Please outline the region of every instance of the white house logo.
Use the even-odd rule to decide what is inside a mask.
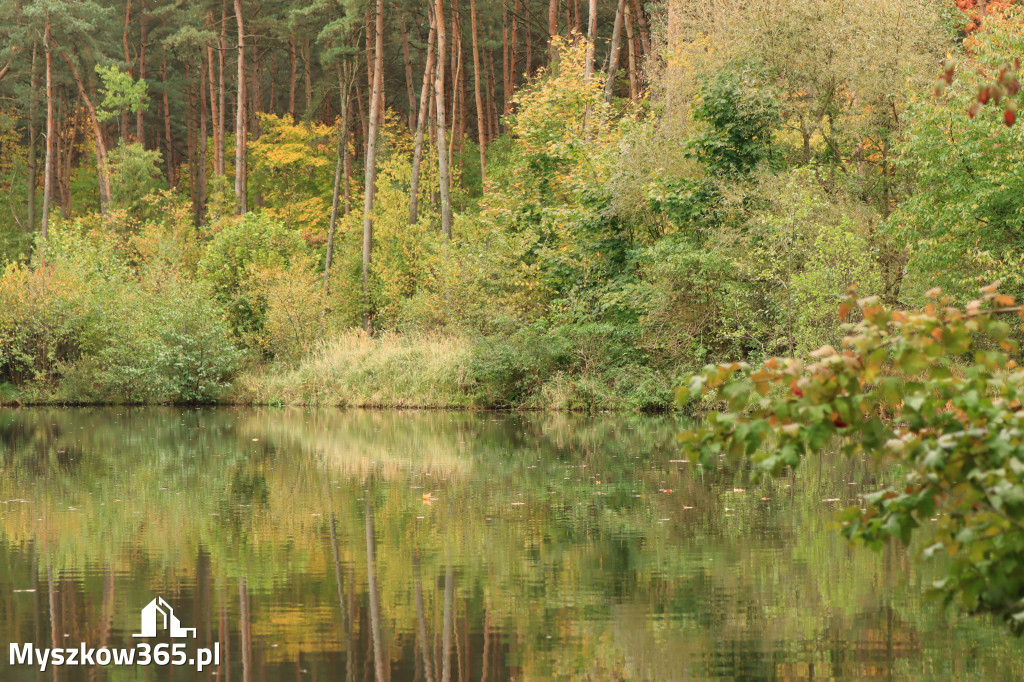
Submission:
[[[84,643],[73,646],[38,648],[32,643],[9,643],[9,665],[35,665],[42,672],[48,667],[83,666],[189,666],[200,672],[212,665],[220,665],[219,642],[212,642],[212,647],[198,647],[191,651],[188,644],[181,642],[164,642],[157,643],[140,642],[131,647],[91,647]],[[132,638],[157,638],[159,633],[165,633],[170,639],[197,639],[197,628],[184,628],[173,609],[163,598],[158,596],[141,610],[141,632],[133,634]]]
[[[141,610],[141,632],[131,635],[136,638],[148,638],[157,636],[158,627],[169,631],[170,638],[184,638],[196,636],[196,628],[183,628],[178,618],[174,615],[173,608],[161,597],[157,597]]]

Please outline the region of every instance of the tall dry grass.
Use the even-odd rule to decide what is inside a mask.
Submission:
[[[323,341],[294,367],[263,367],[244,373],[236,380],[230,402],[246,404],[415,408],[466,408],[475,405],[470,383],[467,374],[474,343],[457,336],[421,333],[409,334],[386,333],[374,338],[361,331],[349,331]]]

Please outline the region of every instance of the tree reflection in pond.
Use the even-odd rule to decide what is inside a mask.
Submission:
[[[832,512],[878,482],[878,475],[863,463],[828,455],[786,480],[752,484],[741,467],[724,461],[715,471],[694,471],[673,446],[680,423],[670,417],[604,417],[428,412],[113,409],[0,411],[0,629],[6,642],[135,646],[141,607],[161,594],[204,647],[220,641],[221,663],[199,673],[183,668],[61,668],[56,680],[152,679],[289,680],[728,679],[1020,679],[1024,674],[1024,648],[985,619],[950,620],[921,596],[930,579],[899,546],[877,554],[847,547],[828,527]],[[55,671],[22,666],[5,668],[4,680],[53,680]]]

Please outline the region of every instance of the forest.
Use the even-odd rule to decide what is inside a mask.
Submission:
[[[840,306],[850,286],[894,310],[923,306],[934,286],[960,306],[994,280],[1009,297],[1024,290],[1020,218],[1024,205],[1014,89],[990,82],[1016,83],[1024,16],[1014,3],[978,0],[777,0],[686,2],[519,0],[408,3],[358,0],[175,2],[163,0],[20,0],[0,2],[0,291],[0,400],[15,403],[203,403],[655,410],[672,409],[685,378],[711,363],[800,355],[842,339]]]

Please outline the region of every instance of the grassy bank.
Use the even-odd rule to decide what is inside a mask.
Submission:
[[[294,366],[265,366],[241,373],[226,398],[229,402],[241,404],[424,408],[466,408],[476,406],[467,370],[472,356],[473,344],[459,337],[421,334],[411,335],[385,334],[376,339],[359,332],[349,332],[326,341]]]
[[[573,336],[549,330],[526,330],[510,336],[475,337],[445,334],[387,332],[373,337],[360,330],[349,330],[324,339],[296,361],[266,363],[250,358],[239,363],[239,369],[206,399],[195,401],[168,400],[147,393],[116,394],[82,386],[82,369],[72,365],[59,381],[29,381],[19,385],[5,384],[0,391],[0,405],[160,404],[190,402],[244,405],[443,409],[512,409],[589,411],[653,411],[671,409],[671,377],[642,364],[622,360],[618,353],[594,353],[594,336]],[[90,372],[108,371],[95,366]]]
[[[659,410],[671,407],[670,379],[640,365],[593,363],[573,345],[550,333],[517,335],[510,338],[474,338],[441,334],[408,334],[386,333],[374,338],[358,331],[346,332],[323,342],[295,365],[268,365],[240,373],[225,399],[233,404],[424,408],[530,409],[573,410]]]

